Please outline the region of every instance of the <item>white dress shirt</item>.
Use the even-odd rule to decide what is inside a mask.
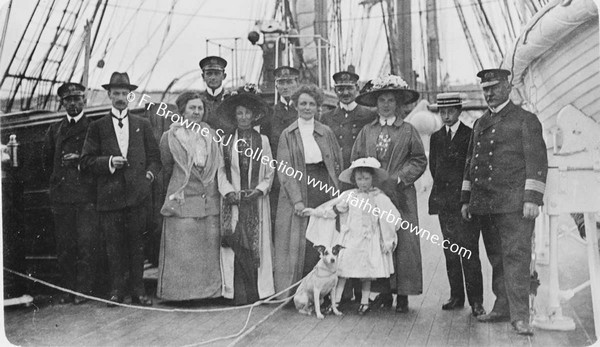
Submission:
[[[83,116],[83,111],[76,115],[78,116],[72,117],[68,115],[67,116],[67,120],[70,124],[72,120],[74,120],[76,124]]]
[[[208,94],[214,97],[218,96],[223,90],[223,86],[221,86],[213,91],[210,87],[207,87],[206,90]]]
[[[293,100],[290,99],[289,102],[282,96],[280,96],[280,101],[284,106],[286,109],[287,111],[293,104]]]
[[[320,149],[314,137],[314,118],[307,120],[302,118],[298,118],[298,126],[303,144],[305,160],[305,164],[315,164],[323,161],[322,154]]]
[[[127,108],[121,111],[117,110],[116,108],[112,107],[111,112],[111,117],[113,126],[117,140],[119,148],[123,157],[127,157],[129,142],[129,121],[128,110]],[[109,168],[111,173],[114,173],[116,170],[112,163],[112,155],[109,160]],[[123,125],[123,127],[118,126],[119,120],[114,117],[120,118]]]
[[[460,121],[457,121],[455,124],[450,127],[446,126],[445,125],[446,131],[446,132],[451,131],[451,140],[454,137],[460,124]]]
[[[501,112],[504,107],[510,102],[510,99],[507,99],[505,102],[495,108],[489,107],[490,111],[497,114],[497,113]]]

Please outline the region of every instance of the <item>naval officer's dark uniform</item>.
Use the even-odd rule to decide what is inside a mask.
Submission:
[[[525,202],[531,202],[541,206],[542,202],[547,172],[547,157],[546,146],[542,136],[542,127],[536,115],[526,111],[510,102],[495,115],[489,109],[475,122],[469,148],[462,186],[461,202],[469,205],[469,210],[473,217],[473,221],[481,230],[487,254],[493,269],[492,280],[492,288],[496,298],[493,311],[503,316],[510,316],[511,321],[529,321],[529,305],[531,246],[534,220],[523,218],[523,206]]]

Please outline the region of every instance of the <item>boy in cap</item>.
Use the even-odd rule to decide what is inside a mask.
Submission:
[[[93,249],[97,246],[97,235],[98,220],[95,203],[96,197],[95,181],[91,174],[80,170],[80,158],[85,138],[90,122],[83,112],[86,102],[84,85],[67,82],[59,87],[57,93],[61,104],[67,115],[60,121],[51,125],[46,133],[44,143],[44,169],[50,177],[50,197],[55,226],[55,233],[57,249],[57,259],[62,273],[63,285],[67,288],[90,296],[92,290],[94,269]],[[72,301],[76,304],[80,304],[88,300],[82,297],[63,296],[60,301],[64,303]]]
[[[459,120],[462,109],[463,103],[460,93],[443,93],[437,95],[437,103],[431,106],[438,109],[444,126],[433,134],[430,139],[429,167],[434,181],[429,199],[429,214],[433,215],[438,214],[441,229],[444,240],[448,247],[444,247],[447,273],[450,286],[450,300],[441,306],[443,310],[451,310],[464,307],[465,298],[465,288],[472,312],[475,317],[485,314],[483,306],[483,292],[481,266],[478,249],[480,231],[470,223],[465,222],[461,216],[460,192],[468,148],[472,130]],[[452,252],[449,246],[453,244],[458,244],[471,252],[468,257],[464,255]]]
[[[161,168],[160,152],[149,121],[129,113],[127,95],[138,87],[131,84],[127,73],[113,72],[109,83],[101,86],[107,90],[112,106],[110,113],[90,125],[83,149],[81,167],[92,171],[97,179],[97,208],[99,212],[101,229],[105,238],[111,279],[111,302],[122,303],[129,283],[132,303],[145,306],[152,306],[152,299],[146,295],[143,280],[143,271],[144,257],[142,236],[146,229],[147,202],[151,194],[151,184]]]
[[[512,103],[509,97],[512,87],[508,79],[510,71],[502,69],[486,69],[478,73],[485,98],[489,108],[474,124],[463,180],[461,196],[463,218],[470,220],[481,230],[483,239],[492,268],[492,287],[496,300],[491,313],[477,317],[480,322],[510,321],[519,335],[531,335],[529,303],[531,248],[535,219],[539,214],[539,208],[542,204],[548,165],[546,147],[542,134],[542,126],[537,116]]]
[[[217,115],[216,111],[222,102],[225,96],[223,82],[227,75],[225,72],[225,68],[227,65],[227,61],[221,57],[215,56],[208,56],[199,61],[199,65],[202,70],[202,76],[207,88],[202,94],[206,104],[205,117],[207,123],[216,130],[221,129],[224,133],[228,133],[234,130],[236,128],[224,117],[222,118]]]

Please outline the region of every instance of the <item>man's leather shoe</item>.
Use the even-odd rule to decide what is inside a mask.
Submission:
[[[529,324],[522,320],[518,320],[516,321],[511,323],[513,327],[517,334],[527,336],[532,336],[533,334],[533,330],[529,325]]]
[[[152,303],[152,299],[145,295],[140,295],[142,296],[133,296],[132,299],[132,304],[136,305],[145,306],[152,306],[153,302]]]
[[[107,303],[107,307],[115,307],[117,303],[123,303],[123,297],[118,295],[113,295],[108,299],[113,303]]]
[[[486,314],[486,312],[481,303],[475,303],[471,306],[472,310],[472,314],[474,317],[478,317]]]
[[[500,322],[504,322],[509,321],[510,318],[508,314],[503,314],[493,311],[491,311],[491,312],[487,314],[481,315],[477,317],[478,321],[486,323]]]
[[[442,305],[442,310],[451,310],[464,307],[464,298],[462,299],[454,297],[450,297],[449,301]]]
[[[82,297],[77,296],[77,297],[74,298],[73,303],[75,305],[79,305],[84,303],[88,301],[89,301],[89,299]]]
[[[393,298],[391,293],[379,293],[374,299],[374,300],[369,303],[370,308],[376,309],[377,308],[384,307],[389,308],[391,307],[393,302]]]

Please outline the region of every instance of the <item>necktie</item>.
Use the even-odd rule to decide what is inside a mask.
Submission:
[[[447,129],[446,140],[448,144],[451,143],[452,137],[452,131],[451,129]]]
[[[118,120],[118,125],[121,129],[123,126],[123,122],[122,124],[123,119],[125,119],[128,115],[123,116],[125,117],[120,118],[116,116],[114,114],[111,116]]]
[[[70,126],[74,126],[76,123],[74,119],[70,119],[69,124]]]

